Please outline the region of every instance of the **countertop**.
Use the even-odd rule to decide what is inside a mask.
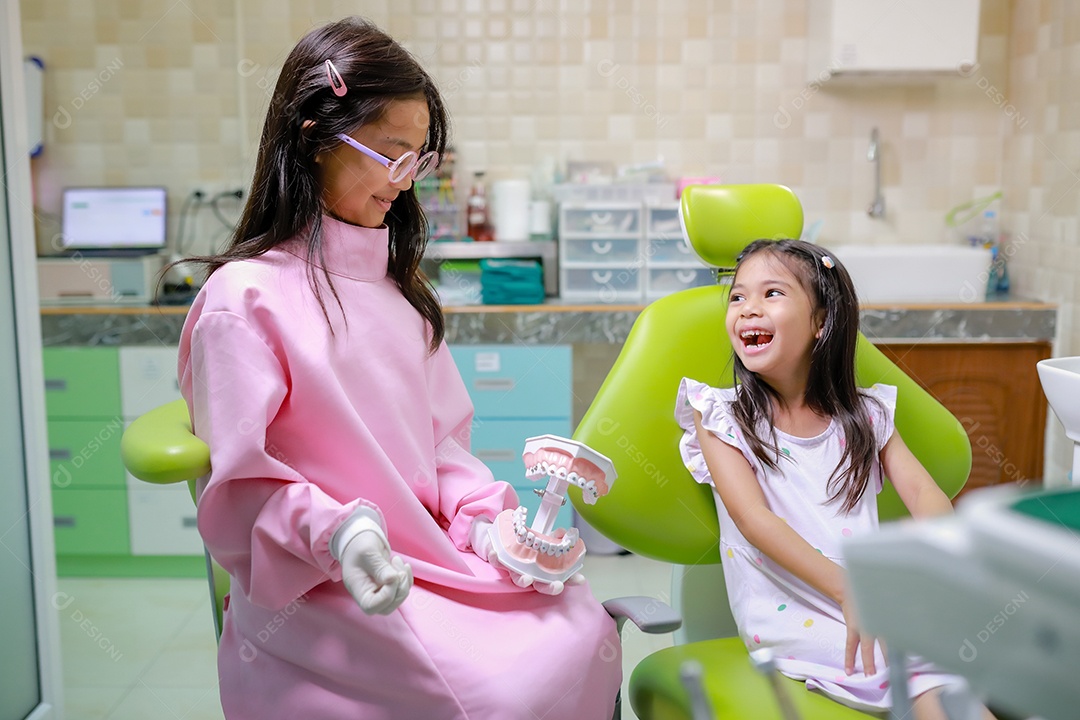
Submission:
[[[1055,336],[1057,305],[1009,296],[976,303],[882,303],[866,305],[860,309],[861,330],[872,342],[1050,342]],[[458,344],[500,343],[515,344],[623,343],[644,304],[586,304],[553,299],[540,305],[466,306],[445,307],[447,342]],[[177,344],[188,306],[50,306],[41,308],[42,334],[44,346],[83,345],[164,345]]]

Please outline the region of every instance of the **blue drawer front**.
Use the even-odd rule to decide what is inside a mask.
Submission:
[[[529,420],[474,419],[472,439],[472,452],[490,468],[496,480],[502,480],[512,483],[515,487],[534,486],[524,476],[525,468],[521,457],[525,440],[530,437],[546,434],[558,435],[569,438],[572,432],[568,418],[557,418],[553,419]]]
[[[478,345],[451,347],[451,351],[474,405],[476,418],[502,418],[571,417],[571,346],[528,346]]]

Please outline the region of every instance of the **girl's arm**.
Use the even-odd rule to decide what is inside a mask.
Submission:
[[[843,568],[814,549],[809,543],[768,508],[764,495],[749,463],[739,450],[722,441],[701,425],[701,413],[695,410],[694,419],[698,440],[717,493],[736,525],[747,541],[783,568],[842,606],[845,595]]]
[[[953,509],[949,499],[902,440],[899,432],[895,431],[881,452],[880,457],[885,475],[889,478],[905,506],[914,518],[923,518],[952,513]]]

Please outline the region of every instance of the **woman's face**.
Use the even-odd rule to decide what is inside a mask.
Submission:
[[[400,192],[408,191],[412,183],[410,174],[398,182],[390,182],[388,167],[343,142],[318,157],[323,201],[328,214],[351,224],[366,227],[380,227],[392,203]],[[429,114],[426,102],[421,99],[392,100],[380,121],[362,126],[350,135],[356,141],[392,160],[410,151],[419,155],[426,141],[429,123]]]

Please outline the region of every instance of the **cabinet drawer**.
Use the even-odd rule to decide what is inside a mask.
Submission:
[[[536,484],[524,478],[525,469],[522,458],[525,440],[530,437],[547,434],[569,437],[572,432],[569,417],[535,420],[522,420],[480,419],[474,422],[472,441],[472,452],[490,468],[496,480],[504,480],[516,486],[533,486]]]
[[[565,418],[571,416],[571,348],[567,346],[522,346],[480,345],[451,347],[451,352],[475,407],[475,417],[481,420],[492,418],[539,418],[546,417]]]
[[[118,416],[120,412],[118,354],[116,348],[89,348],[56,347],[44,349],[43,354],[47,415],[51,417],[85,417]]]
[[[203,555],[203,546],[196,524],[196,508],[184,483],[174,486],[147,486],[129,490],[128,503],[130,526],[130,550],[132,555]]]
[[[629,265],[640,259],[640,247],[638,238],[576,238],[560,240],[563,252],[563,262],[569,263],[580,262],[588,263],[592,265],[605,264]]]
[[[689,268],[650,268],[648,272],[647,289],[647,295],[652,298],[695,287],[715,285],[717,281],[715,270],[703,267]]]
[[[123,489],[88,489],[59,488],[52,493],[56,553],[64,555],[127,555],[129,551],[127,492]]]
[[[649,264],[660,263],[675,263],[688,264],[698,260],[687,243],[681,236],[671,237],[653,237],[648,240],[647,256]]]
[[[178,346],[159,347],[122,347],[119,351],[119,369],[121,405],[123,416],[132,420],[153,409],[181,397],[177,375]]]
[[[635,267],[616,268],[612,267],[570,268],[563,267],[562,272],[561,295],[567,298],[584,298],[593,299],[603,302],[613,302],[619,300],[640,300],[642,293],[639,269]]]
[[[596,234],[607,235],[614,234],[629,235],[641,233],[641,205],[636,203],[613,203],[575,206],[566,204],[561,205],[560,234],[570,233],[577,234]]]
[[[682,232],[679,214],[681,209],[678,203],[655,205],[647,206],[647,220],[646,231],[649,235],[653,235],[675,239],[681,239]]]
[[[125,487],[125,472],[120,455],[120,443],[124,428],[119,417],[90,420],[49,420],[47,427],[51,481],[54,489],[121,488]]]

